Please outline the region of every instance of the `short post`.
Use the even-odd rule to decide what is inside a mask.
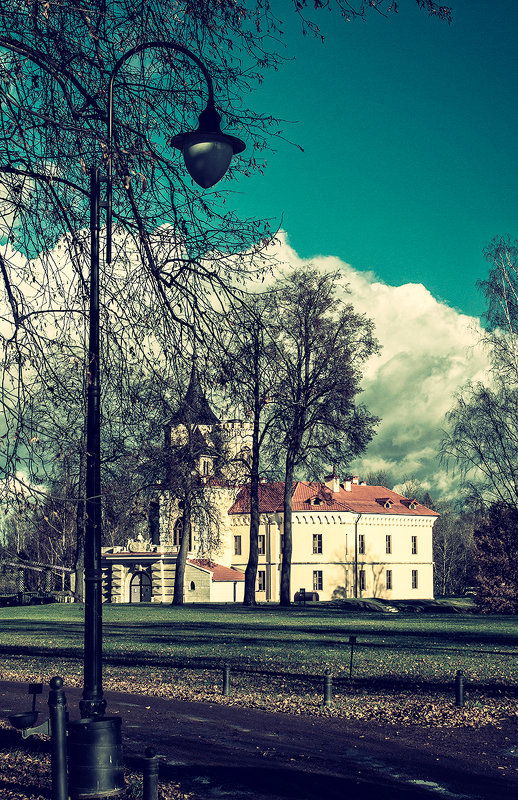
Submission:
[[[18,568],[17,573],[17,588],[18,600],[21,605],[23,602],[23,598],[25,590],[25,574],[23,568]]]
[[[52,800],[68,800],[67,759],[67,741],[66,737],[67,715],[66,698],[63,689],[63,679],[57,675],[51,679],[48,703],[50,719],[51,757]]]
[[[224,664],[223,669],[223,696],[230,696],[230,667],[228,664]]]
[[[456,674],[455,684],[456,704],[457,707],[464,707],[465,703],[464,690],[464,678],[462,670],[458,670]]]
[[[329,669],[326,669],[324,676],[324,707],[327,708],[331,707],[332,703],[332,677]]]
[[[353,635],[349,637],[350,651],[350,658],[349,675],[349,679],[352,680],[353,664],[354,646],[356,642],[357,638],[357,637]]]
[[[157,800],[158,795],[159,758],[156,754],[156,752],[153,748],[149,747],[145,749],[145,756],[143,764],[143,800]]]

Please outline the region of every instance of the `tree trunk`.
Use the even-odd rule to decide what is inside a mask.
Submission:
[[[189,546],[191,530],[191,501],[189,493],[187,491],[184,497],[183,516],[182,537],[176,563],[173,600],[172,605],[182,605],[184,601],[184,593],[185,571]]]
[[[82,602],[84,599],[84,499],[78,499],[76,509],[76,547],[74,555],[74,573],[75,577],[74,592]]]
[[[250,520],[249,543],[249,556],[245,573],[244,599],[243,604],[248,607],[256,604],[255,592],[258,564],[258,540],[260,523],[259,502],[259,457],[260,453],[259,442],[259,433],[261,406],[261,402],[259,394],[259,380],[257,374],[254,386],[254,417],[250,493]],[[256,365],[260,360],[256,351]]]
[[[290,450],[287,455],[285,475],[284,500],[283,542],[280,587],[280,606],[290,606],[291,602],[291,570],[292,548],[292,503],[293,487],[294,459]]]

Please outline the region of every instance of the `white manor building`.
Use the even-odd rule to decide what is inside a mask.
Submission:
[[[292,598],[299,589],[317,593],[320,600],[346,598],[433,599],[433,575],[432,532],[437,513],[382,486],[368,486],[354,478],[343,483],[334,474],[323,483],[295,482],[293,492],[291,587]],[[257,588],[257,600],[278,600],[282,554],[284,483],[260,484],[260,507],[259,562]],[[243,488],[228,512],[228,537],[232,550],[230,564],[237,569],[244,570],[248,559],[250,507],[249,488]]]
[[[382,486],[369,486],[355,478],[343,482],[334,474],[321,483],[296,481],[293,486],[291,598],[302,589],[320,600],[348,598],[433,599],[432,532],[437,513]],[[193,524],[184,584],[184,602],[234,602],[243,600],[244,576],[249,553],[250,487],[238,484],[239,463],[249,458],[251,446],[251,426],[238,420],[219,423],[201,390],[196,370],[194,366],[190,383],[183,403],[172,421],[169,435],[177,436],[184,416],[208,445],[199,449],[198,471],[213,509],[219,512],[219,534],[217,542],[208,543],[202,530]],[[148,534],[140,536],[125,547],[107,548],[103,551],[104,601],[109,602],[172,602],[176,562],[182,534],[181,512],[173,498],[164,490],[153,505],[153,523]],[[282,552],[284,483],[260,483],[259,563],[256,590],[257,601],[278,601]],[[224,439],[233,458],[225,479],[211,479],[214,454],[212,441],[215,430]]]

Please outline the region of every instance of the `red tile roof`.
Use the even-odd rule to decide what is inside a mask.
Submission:
[[[219,565],[207,559],[189,559],[187,563],[201,568],[212,573],[212,581],[216,582],[233,581],[244,581],[245,577],[244,573],[232,568]]]
[[[283,506],[284,482],[278,482],[276,483],[263,483],[259,484],[259,504],[261,513],[268,512],[282,511]],[[240,490],[234,503],[230,508],[228,513],[249,513],[250,509],[250,485],[245,485]]]
[[[436,512],[383,486],[372,486],[350,483],[350,491],[346,491],[342,483],[338,492],[334,493],[322,483],[297,481],[293,485],[293,496],[292,507],[294,512],[319,512],[344,511],[359,513],[381,514],[391,516],[439,516]],[[259,501],[260,513],[283,512],[284,482],[259,485]],[[250,487],[245,485],[239,493],[234,503],[229,510],[228,514],[237,514],[250,513]],[[415,503],[415,508],[410,507]]]

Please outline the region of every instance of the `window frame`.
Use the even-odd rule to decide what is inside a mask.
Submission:
[[[416,569],[412,569],[411,574],[411,587],[413,590],[418,589],[418,582],[419,584],[418,577],[418,570]]]
[[[242,555],[242,539],[241,535],[236,535],[235,533],[234,538],[234,542],[233,555]]]
[[[257,575],[257,591],[266,592],[266,570],[258,570]]]
[[[366,551],[365,540],[365,534],[358,534],[358,553],[361,555],[365,555]]]
[[[417,555],[418,553],[418,539],[417,535],[411,535],[411,554],[413,555]]]
[[[386,590],[392,590],[393,588],[392,575],[392,569],[388,569],[385,571],[386,581],[385,580],[386,585],[385,586]]]
[[[173,547],[180,547],[183,537],[183,518],[179,517],[175,522],[173,528]]]
[[[313,554],[323,554],[323,542],[321,533],[315,533],[311,536],[313,536],[313,548],[312,550]]]
[[[390,534],[386,534],[386,551],[385,549],[386,554],[392,554],[392,535]]]
[[[313,570],[313,591],[323,591],[323,570]]]

